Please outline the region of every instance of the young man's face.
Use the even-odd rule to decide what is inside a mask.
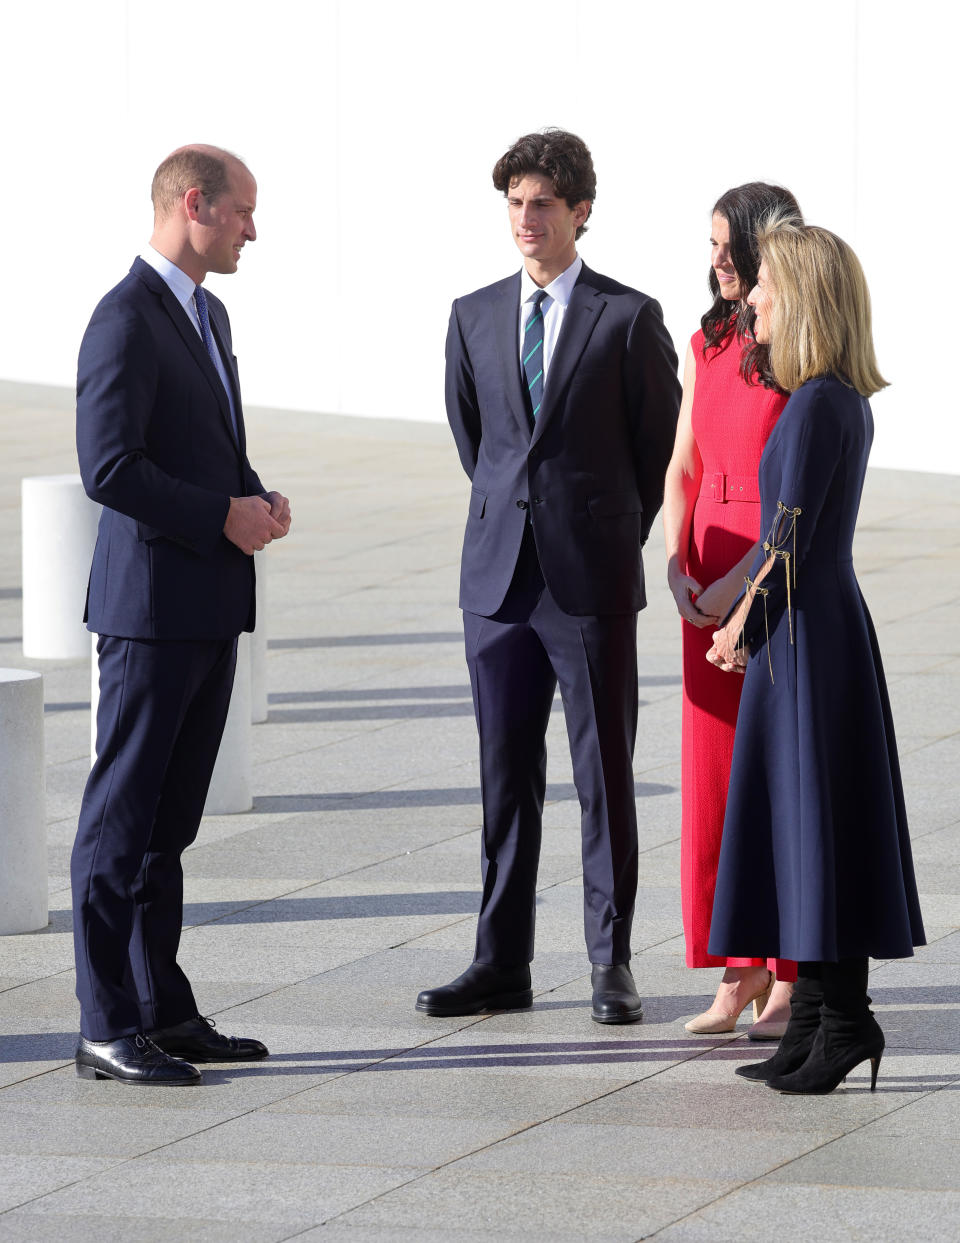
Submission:
[[[576,254],[575,237],[577,229],[586,221],[590,206],[586,199],[571,208],[563,198],[558,197],[550,179],[538,174],[531,173],[511,181],[507,196],[510,223],[515,242],[525,258],[545,267],[563,270],[573,262]]]

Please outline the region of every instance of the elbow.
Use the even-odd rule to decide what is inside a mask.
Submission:
[[[86,471],[81,468],[81,477],[86,495],[93,501],[103,505],[111,505],[114,490],[111,486],[112,472],[105,470],[98,471],[94,470]]]
[[[139,453],[130,453],[118,458],[88,462],[80,458],[80,473],[84,489],[88,497],[99,504],[117,508],[117,502],[124,491],[123,478],[128,468],[143,456]]]
[[[87,496],[90,500],[100,504],[109,504],[109,500],[101,479],[95,471],[86,468],[81,464],[80,473],[82,485]]]

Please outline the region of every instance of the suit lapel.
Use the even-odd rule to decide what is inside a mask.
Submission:
[[[237,418],[236,436],[228,406],[226,415],[231,433],[235,440],[239,439],[240,452],[245,453],[244,427],[241,409],[239,379],[233,364],[232,350],[228,344],[226,334],[220,323],[218,310],[208,304],[208,309],[211,309],[210,320],[213,333],[226,372],[232,387],[232,395]]]
[[[216,369],[204,346],[200,336],[186,312],[163,279],[147,264],[138,259],[134,266],[146,283],[158,296],[164,309],[171,319],[190,353],[205,376],[216,398],[220,412],[230,433],[231,442],[236,443],[227,395]],[[230,358],[229,353],[225,354],[219,332],[214,332],[221,350],[221,358]],[[231,365],[225,361],[225,367],[229,374],[232,370]]]
[[[492,308],[496,343],[499,356],[505,393],[511,410],[526,435],[530,434],[530,423],[523,391],[523,384],[520,364],[519,345],[520,274],[516,273],[515,278],[506,282],[497,292]]]
[[[542,405],[533,434],[534,441],[541,435],[544,427],[560,404],[581,357],[606,305],[606,300],[592,284],[589,269],[584,265],[571,294],[558,339],[551,358]]]

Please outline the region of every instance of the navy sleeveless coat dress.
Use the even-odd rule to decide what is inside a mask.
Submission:
[[[791,397],[765,447],[759,470],[763,546],[749,574],[752,583],[772,559],[747,615],[742,638],[750,650],[738,719],[709,942],[709,953],[732,958],[760,954],[803,961],[833,961],[849,957],[905,957],[925,941],[916,888],[892,718],[875,631],[853,570],[852,543],[874,425],[868,402],[839,378],[829,375],[806,382]]]

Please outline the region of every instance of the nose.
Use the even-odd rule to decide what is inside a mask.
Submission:
[[[758,287],[755,286],[748,295],[746,301],[752,307],[756,307],[758,292]]]
[[[521,209],[519,217],[519,223],[522,228],[528,228],[534,223],[535,217],[535,209],[531,204],[524,203]]]
[[[248,240],[252,241],[256,240],[257,236],[256,228],[252,216],[247,219],[247,225],[245,230],[245,234]]]
[[[728,245],[718,245],[716,249],[713,262],[715,268],[721,268],[730,264],[730,250]]]

